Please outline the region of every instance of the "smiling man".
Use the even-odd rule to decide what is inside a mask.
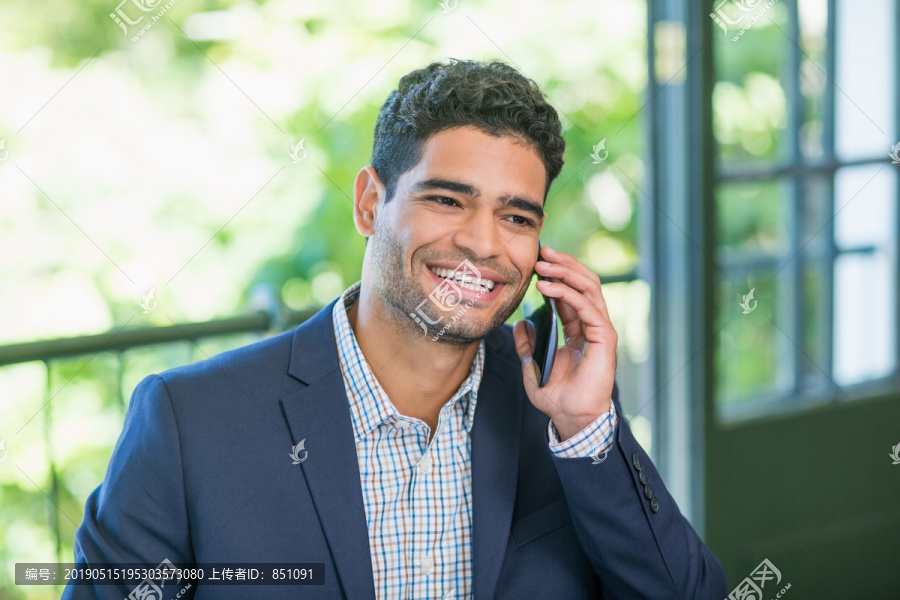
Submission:
[[[549,187],[561,170],[564,146],[559,118],[535,84],[505,64],[450,60],[407,74],[384,104],[376,124],[372,164],[361,169],[355,181],[354,223],[367,242],[361,280],[298,329],[202,362],[145,378],[135,391],[105,481],[90,497],[75,542],[78,563],[321,563],[321,585],[246,586],[152,582],[127,594],[135,598],[320,598],[369,599],[409,598],[722,599],[728,594],[721,567],[680,512],[620,414],[614,377],[617,336],[607,311],[598,277],[570,255],[537,246]],[[555,299],[566,336],[546,385],[538,388],[531,324],[503,325],[521,301],[535,271],[550,280],[537,282],[540,292]],[[64,598],[124,597],[115,586],[69,586]]]

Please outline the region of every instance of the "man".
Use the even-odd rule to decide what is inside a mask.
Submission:
[[[79,563],[324,563],[324,585],[263,587],[198,584],[181,593],[193,598],[404,598],[721,599],[728,595],[722,569],[680,512],[621,415],[614,378],[617,335],[609,319],[598,278],[571,255],[538,246],[548,188],[561,169],[564,144],[557,115],[535,84],[505,64],[452,61],[408,73],[384,104],[376,125],[372,165],[358,172],[354,192],[354,223],[367,242],[361,280],[298,329],[199,363],[146,378],[135,390],[105,481],[89,498],[74,552]],[[531,324],[503,325],[521,301],[535,271],[550,280],[537,283],[542,294],[556,299],[566,338],[545,387],[538,387]],[[116,587],[68,587],[64,598],[97,597]]]

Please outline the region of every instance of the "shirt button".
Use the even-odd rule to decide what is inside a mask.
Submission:
[[[421,569],[426,573],[430,573],[434,566],[434,561],[432,557],[425,557],[422,561],[421,565]]]
[[[420,462],[417,467],[423,472],[428,474],[431,470],[433,465],[430,456],[425,456]]]

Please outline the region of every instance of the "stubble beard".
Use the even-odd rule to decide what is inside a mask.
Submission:
[[[527,290],[527,286],[520,290],[516,298],[501,307],[486,325],[466,314],[475,309],[467,307],[468,301],[462,301],[452,310],[444,311],[433,301],[427,300],[432,290],[422,289],[414,275],[424,269],[429,257],[413,255],[413,279],[408,278],[405,271],[404,249],[390,229],[383,227],[376,227],[370,240],[374,287],[384,303],[393,309],[391,319],[412,336],[423,337],[427,334],[438,342],[459,347],[466,347],[480,340],[507,320],[517,308]],[[433,320],[444,318],[432,325],[417,313],[421,310]],[[429,331],[423,333],[422,327],[413,318],[417,316]],[[464,313],[454,323],[449,321],[461,311]],[[441,257],[432,257],[437,261]]]

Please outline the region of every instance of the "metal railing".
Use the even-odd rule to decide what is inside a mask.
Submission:
[[[283,328],[279,325],[295,326],[313,315],[318,309],[301,311],[288,311],[283,315],[276,316],[267,311],[197,323],[185,323],[159,327],[138,327],[93,335],[37,341],[0,346],[0,367],[12,364],[36,361],[46,362],[57,359],[106,352],[121,352],[135,347],[185,341],[195,341],[199,339],[239,334],[272,332]]]
[[[196,323],[180,323],[162,327],[152,326],[125,328],[100,334],[12,344],[0,346],[0,368],[11,365],[32,362],[42,362],[45,367],[44,398],[40,409],[19,428],[17,435],[41,413],[43,430],[43,440],[48,455],[49,490],[41,489],[27,473],[23,473],[50,502],[48,527],[55,542],[57,558],[59,562],[69,562],[71,557],[63,557],[63,540],[60,524],[60,511],[73,525],[77,525],[60,507],[60,478],[51,443],[52,409],[51,402],[98,354],[111,353],[116,357],[116,398],[124,413],[126,404],[123,383],[125,372],[125,352],[139,348],[174,343],[183,343],[193,350],[198,340],[248,334],[273,334],[297,325],[314,315],[318,308],[298,311],[278,307],[272,310],[262,310],[244,315]],[[80,356],[91,356],[55,393],[52,389],[53,362]]]

